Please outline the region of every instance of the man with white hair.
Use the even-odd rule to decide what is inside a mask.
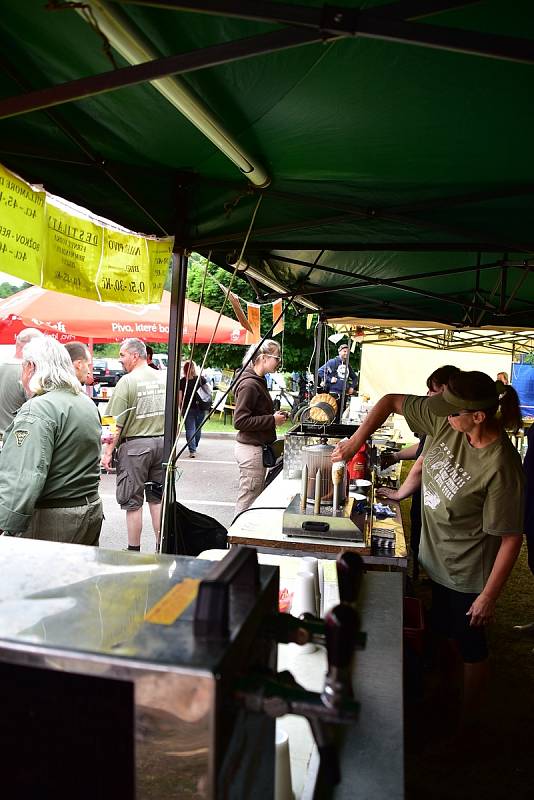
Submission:
[[[156,540],[156,550],[159,545],[161,514],[161,494],[154,493],[152,483],[162,484],[164,479],[163,460],[163,446],[166,374],[152,369],[147,364],[146,344],[138,338],[128,338],[121,343],[119,358],[126,373],[118,382],[106,410],[107,414],[116,417],[117,433],[112,442],[106,445],[101,464],[108,471],[110,467],[114,448],[118,445],[116,484],[116,500],[125,512],[128,540],[128,550],[139,551],[142,531],[142,509],[145,495],[148,504]]]
[[[13,536],[90,545],[98,545],[103,516],[102,505],[98,492],[100,476],[101,429],[97,409],[84,395],[67,352],[53,337],[44,336],[32,339],[23,349],[22,366],[22,385],[30,399],[25,402],[4,435],[4,445],[0,455],[0,530]]]
[[[36,328],[26,328],[19,332],[15,340],[15,353],[12,359],[0,365],[0,442],[5,431],[13,419],[18,410],[27,399],[21,382],[22,360],[23,347],[32,339],[44,335]]]

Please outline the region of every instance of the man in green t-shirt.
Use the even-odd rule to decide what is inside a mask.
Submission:
[[[114,448],[118,445],[116,495],[117,501],[126,514],[128,541],[128,550],[139,551],[142,528],[142,507],[145,494],[148,503],[155,535],[157,549],[159,542],[161,515],[161,497],[144,484],[150,482],[162,484],[164,479],[163,463],[163,443],[166,382],[165,373],[151,369],[147,364],[147,355],[145,343],[136,337],[123,340],[120,350],[120,361],[127,374],[120,379],[107,406],[106,413],[116,418],[117,432],[112,442],[106,445],[102,460],[102,466],[109,471]]]
[[[333,460],[348,460],[392,412],[404,415],[411,428],[428,434],[423,455],[422,532],[419,559],[432,581],[434,630],[456,642],[464,663],[464,713],[468,719],[475,707],[479,707],[488,676],[488,655],[484,627],[493,617],[497,600],[517,558],[522,542],[524,496],[521,460],[505,431],[518,428],[522,424],[517,395],[512,387],[496,382],[482,372],[459,372],[451,377],[443,394],[427,398],[401,395],[387,395],[378,402],[358,430],[348,441],[339,443],[332,456]]]

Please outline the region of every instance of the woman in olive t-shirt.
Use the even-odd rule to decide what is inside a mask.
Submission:
[[[432,580],[433,596],[433,622],[438,632],[456,641],[464,663],[464,713],[480,702],[482,690],[487,681],[487,647],[483,628],[493,617],[497,600],[517,558],[521,545],[523,528],[524,482],[520,457],[506,434],[506,429],[517,429],[521,424],[518,396],[513,388],[480,372],[459,372],[453,376],[442,394],[427,398],[395,394],[387,395],[378,402],[355,434],[346,442],[339,443],[332,456],[333,460],[348,460],[392,412],[404,415],[411,427],[427,434],[423,462],[423,520],[420,561]]]

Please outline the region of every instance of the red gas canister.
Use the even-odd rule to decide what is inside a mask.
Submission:
[[[366,462],[366,457],[365,453],[366,449],[366,445],[364,444],[353,457],[349,462],[347,466],[348,474],[351,481],[365,478]]]

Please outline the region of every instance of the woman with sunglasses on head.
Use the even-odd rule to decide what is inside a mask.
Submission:
[[[276,438],[276,427],[285,423],[287,417],[285,413],[274,410],[273,403],[266,384],[265,375],[277,371],[281,358],[279,343],[273,340],[265,340],[260,345],[252,344],[243,360],[243,369],[238,376],[234,390],[235,401],[234,426],[238,431],[235,447],[235,457],[239,467],[239,487],[235,511],[235,515],[248,508],[264,489],[266,469],[263,463],[263,445],[273,443]]]
[[[517,430],[522,423],[516,390],[499,381],[495,383],[485,372],[459,372],[451,377],[443,393],[431,397],[391,394],[380,399],[357,432],[348,441],[337,444],[332,460],[349,459],[392,412],[404,415],[411,428],[427,434],[422,470],[422,529],[419,560],[432,582],[432,623],[435,632],[455,641],[463,661],[464,693],[464,723],[472,722],[479,708],[488,677],[488,653],[484,627],[492,619],[497,600],[518,556],[522,540],[524,495],[521,459],[506,434],[506,430]]]

